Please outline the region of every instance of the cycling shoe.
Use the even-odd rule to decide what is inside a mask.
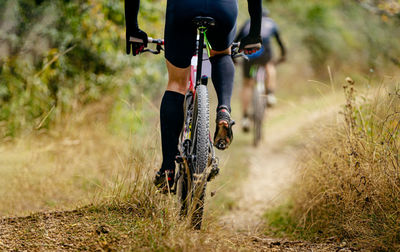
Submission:
[[[154,184],[162,193],[167,194],[171,189],[174,184],[174,171],[172,170],[167,170],[163,172],[159,171],[156,173],[153,183],[154,181]]]
[[[214,136],[214,146],[220,150],[224,150],[228,148],[232,142],[233,141],[233,137],[232,126],[236,123],[232,120],[230,115],[229,110],[226,106],[220,106],[218,109],[216,121],[216,130]]]
[[[248,133],[250,131],[251,123],[251,119],[250,121],[249,117],[245,116],[244,118],[243,116],[242,122],[242,126],[243,132]]]
[[[277,101],[277,99],[274,94],[275,93],[270,93],[266,95],[266,104],[268,107],[272,107],[276,105]]]

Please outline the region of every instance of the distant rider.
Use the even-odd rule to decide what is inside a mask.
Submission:
[[[231,55],[231,47],[236,31],[236,22],[238,11],[238,5],[237,0],[167,0],[165,34],[165,55],[168,72],[168,84],[161,103],[160,112],[160,119],[163,161],[161,168],[156,174],[154,182],[157,187],[165,189],[167,181],[170,186],[174,184],[175,158],[178,153],[178,142],[184,119],[183,110],[183,104],[189,78],[191,59],[195,52],[196,40],[196,29],[191,22],[195,16],[210,16],[216,20],[216,25],[207,31],[207,37],[212,47],[210,60],[212,65],[212,71],[211,76],[218,98],[216,129],[213,142],[218,146],[218,141],[225,140],[228,148],[233,139],[231,112],[231,101],[234,79],[234,67]],[[126,52],[134,56],[140,54],[147,45],[148,38],[146,33],[139,29],[137,18],[140,4],[138,0],[125,0],[126,38]],[[241,38],[240,49],[248,54],[261,48],[261,39],[260,34],[262,14],[262,0],[247,0],[251,22],[248,35]],[[142,39],[144,43],[129,42],[130,37]]]
[[[272,19],[268,17],[269,11],[264,8],[263,13],[261,30],[262,42],[262,49],[253,54],[248,55],[250,61],[245,61],[243,64],[243,86],[241,94],[242,106],[243,112],[242,127],[245,132],[249,131],[250,127],[250,121],[248,113],[249,104],[251,99],[253,86],[254,86],[255,80],[250,70],[256,66],[264,66],[266,73],[265,83],[266,89],[266,101],[268,106],[272,106],[276,104],[276,99],[275,94],[277,80],[276,79],[276,71],[275,64],[284,62],[286,58],[286,49],[281,39],[277,25]],[[280,59],[276,62],[272,62],[273,55],[270,40],[274,36],[280,48]],[[248,20],[239,31],[236,41],[239,41],[249,33],[250,27],[250,20]]]

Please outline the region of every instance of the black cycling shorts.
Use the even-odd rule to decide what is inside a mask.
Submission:
[[[197,31],[192,22],[193,18],[197,16],[206,16],[214,18],[216,22],[215,26],[209,28],[206,34],[213,50],[220,51],[227,49],[233,42],[236,31],[236,22],[238,11],[238,7],[237,0],[168,0],[167,5],[165,29],[164,40],[165,38],[165,58],[175,66],[181,68],[185,68],[190,65],[191,59],[195,52]]]
[[[272,57],[272,51],[270,46],[269,45],[264,47],[264,51],[262,55],[261,55],[257,58],[246,61],[243,62],[243,76],[246,78],[250,78],[255,77],[251,75],[251,70],[252,66],[264,66],[269,62],[271,61]]]

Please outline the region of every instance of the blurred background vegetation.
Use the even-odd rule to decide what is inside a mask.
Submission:
[[[146,202],[146,218],[138,214],[143,232],[153,244],[154,237],[163,241],[163,232],[177,238],[174,232],[175,219],[164,221],[163,204],[153,207],[148,204],[160,201],[151,185],[149,173],[160,164],[159,134],[157,125],[159,100],[166,84],[166,70],[163,56],[145,55],[138,57],[126,56],[123,0],[0,0],[0,157],[0,185],[0,214],[24,215],[32,211],[55,209],[72,209],[76,206],[91,204],[96,197],[130,202],[141,208],[140,202]],[[288,48],[288,61],[279,67],[279,87],[277,95],[283,108],[275,118],[275,129],[298,119],[318,107],[317,103],[297,102],[303,97],[317,99],[314,93],[342,89],[343,76],[351,76],[359,86],[378,86],[385,81],[385,76],[398,76],[400,65],[400,0],[263,0],[281,29],[282,37]],[[398,145],[390,145],[390,156],[387,146],[381,146],[381,137],[368,138],[361,134],[365,127],[351,135],[354,142],[339,138],[343,131],[327,130],[325,138],[314,143],[309,160],[317,159],[313,166],[303,163],[311,173],[326,179],[315,186],[313,176],[307,176],[309,184],[301,181],[303,190],[296,194],[291,206],[277,210],[278,218],[284,229],[295,227],[287,233],[296,233],[303,218],[306,227],[319,227],[303,230],[303,235],[321,237],[320,231],[325,230],[322,236],[360,236],[359,240],[377,244],[382,251],[398,244],[399,216],[398,210],[399,194],[390,194],[383,189],[398,188]],[[215,187],[223,188],[212,202],[222,211],[234,208],[236,198],[224,193],[242,186],[233,178],[244,180],[253,150],[248,148],[248,141],[238,133],[235,147],[221,160],[228,160]],[[362,203],[347,211],[354,215],[343,215],[343,208],[358,203],[351,196],[346,204],[334,202],[336,198],[327,193],[330,205],[314,204],[306,198],[320,192],[342,190],[341,181],[351,183],[358,178],[347,165],[358,161],[362,172],[375,179],[377,187],[366,187],[365,194],[370,198],[369,192],[380,192],[378,200],[365,209]],[[166,0],[141,0],[139,24],[151,37],[163,37]],[[398,93],[395,102],[385,102],[373,109],[359,113],[367,124],[389,132],[397,130],[399,124],[390,124],[389,131],[381,119],[389,113],[398,113]],[[340,177],[327,173],[326,164],[334,166],[337,158],[331,150],[335,144],[346,151],[350,143],[359,143],[370,148],[360,154],[358,159],[342,160]],[[374,152],[380,154],[385,162],[378,163],[373,174],[367,166]],[[246,0],[239,0],[240,8],[238,26],[248,18]],[[386,172],[385,163],[397,157],[396,176]],[[381,210],[374,204],[382,202],[397,211]],[[157,219],[167,231],[161,231],[157,225],[149,225]],[[326,146],[324,159],[319,159],[321,146]],[[387,183],[390,187],[381,186],[395,177],[397,183]],[[354,217],[350,230],[347,216]],[[385,101],[386,96],[376,96],[378,101]],[[314,220],[328,220],[314,226]],[[290,133],[288,143],[296,142]],[[348,195],[353,195],[355,189],[349,188]],[[398,81],[388,77],[393,84],[398,85]],[[383,246],[376,243],[377,239],[383,241]],[[232,106],[239,111],[237,102]],[[322,83],[332,83],[333,88]],[[366,199],[364,195],[356,200]],[[333,93],[332,100],[338,99]]]
[[[118,97],[123,90],[123,99],[130,102],[141,97],[142,93],[151,95],[156,94],[164,82],[165,72],[161,57],[153,57],[152,61],[144,60],[133,60],[124,54],[124,13],[123,1],[96,0],[82,1],[77,0],[49,1],[19,0],[21,1],[0,1],[0,21],[0,137],[14,136],[22,130],[49,128],[54,122],[61,122],[65,113],[70,113],[86,104],[102,100],[106,97]],[[148,24],[147,28],[160,34],[162,29],[163,6],[159,4],[143,3],[142,14]],[[117,105],[112,101],[110,108]]]
[[[157,99],[161,93],[166,81],[166,71],[163,58],[146,55],[134,58],[126,56],[124,52],[125,46],[123,0],[2,0],[0,4],[0,52],[0,138],[9,138],[21,133],[47,129],[56,123],[63,123],[64,115],[72,113],[93,102],[105,102],[112,119],[117,121],[112,124],[118,132],[118,120],[129,120],[133,124],[128,128],[134,131],[140,129],[143,101]],[[288,44],[289,58],[285,73],[288,78],[288,85],[294,85],[293,79],[319,78],[323,80],[328,78],[327,66],[336,71],[367,73],[374,72],[387,73],[400,68],[400,45],[397,40],[392,38],[400,37],[399,3],[395,1],[301,0],[288,0],[282,1],[270,0],[265,2],[281,29],[284,39]],[[162,37],[166,1],[156,0],[142,0],[139,21],[141,26],[150,36]],[[240,12],[239,25],[247,18],[247,12]],[[238,1],[242,8],[246,9],[246,1]]]

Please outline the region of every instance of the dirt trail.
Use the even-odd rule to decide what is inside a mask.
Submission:
[[[257,232],[258,228],[262,226],[262,215],[269,208],[285,200],[285,194],[296,177],[296,158],[302,147],[300,138],[303,132],[312,127],[318,122],[328,115],[331,116],[339,109],[337,97],[325,97],[323,101],[309,101],[299,106],[287,106],[270,110],[267,119],[267,125],[264,131],[264,141],[258,148],[254,148],[249,164],[249,174],[239,193],[239,202],[236,208],[227,215],[222,218],[222,222],[235,230],[246,231],[250,233]]]
[[[252,155],[249,160],[249,175],[236,197],[239,201],[237,208],[222,218],[223,226],[215,224],[221,232],[211,229],[204,233],[200,233],[188,231],[187,238],[180,240],[173,246],[164,243],[167,238],[163,236],[175,230],[172,226],[165,234],[158,230],[157,221],[161,227],[165,227],[163,219],[151,218],[147,219],[140,214],[132,214],[132,209],[114,209],[91,207],[70,211],[64,211],[48,213],[37,213],[23,218],[0,218],[0,250],[90,250],[107,251],[130,250],[140,248],[144,250],[161,250],[178,248],[184,251],[200,250],[213,251],[211,250],[228,251],[240,250],[249,251],[349,251],[335,244],[316,244],[300,241],[290,241],[279,239],[272,239],[261,234],[262,215],[266,209],[285,199],[285,192],[295,178],[295,161],[296,155],[301,147],[299,136],[307,127],[315,122],[322,120],[324,115],[330,115],[339,108],[337,97],[332,96],[328,100],[320,101],[312,100],[306,101],[301,104],[280,106],[269,113],[267,125],[265,129],[265,142],[256,149],[252,149]],[[156,230],[158,235],[156,241],[153,233],[148,234],[149,230]],[[239,146],[235,148],[248,148],[248,146]],[[226,225],[233,229],[225,229]]]

